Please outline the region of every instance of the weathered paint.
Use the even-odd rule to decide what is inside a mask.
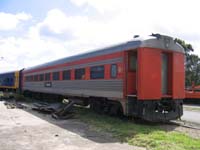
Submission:
[[[8,77],[11,79],[12,77],[12,82],[8,82],[10,83],[6,85],[4,84],[0,85],[0,88],[9,89],[18,89],[19,87],[19,71],[12,71],[14,72],[2,73],[0,75],[1,77],[0,78],[3,77],[1,78]]]
[[[138,79],[137,83],[138,95],[137,93],[138,99],[143,100],[161,99],[161,57],[161,50],[150,48],[140,48],[142,49],[138,50]]]
[[[171,40],[168,48],[164,47],[166,46],[162,39],[150,39],[152,40],[147,40],[141,44],[141,42],[135,41],[127,42],[120,46],[112,47],[103,49],[99,51],[83,54],[66,58],[31,68],[27,69],[23,72],[24,76],[47,73],[50,72],[50,81],[52,81],[52,72],[59,71],[60,73],[59,81],[63,81],[62,78],[62,70],[71,70],[71,82],[74,78],[75,69],[80,68],[85,68],[85,78],[81,80],[89,81],[94,79],[90,79],[90,67],[98,65],[104,65],[105,72],[103,80],[112,80],[110,73],[110,67],[112,63],[117,64],[118,68],[117,73],[117,79],[122,80],[123,86],[119,92],[123,94],[123,98],[126,99],[126,96],[130,94],[135,94],[139,100],[159,100],[163,97],[169,97],[173,95],[173,98],[184,98],[183,93],[181,96],[181,88],[184,83],[182,79],[177,79],[180,81],[175,81],[177,77],[177,74],[185,76],[177,72],[175,68],[178,66],[184,69],[184,67],[175,63],[174,58],[179,59],[178,55],[183,56],[182,49],[178,46]],[[162,76],[161,72],[162,68],[162,54],[165,53],[168,55],[168,72],[167,76],[168,80],[167,88],[165,94],[162,94],[162,82],[161,78]],[[127,69],[129,68],[128,63],[129,52],[138,50],[137,51],[138,68],[135,72],[131,72]],[[180,87],[175,85],[175,82],[182,83]],[[148,47],[140,47],[142,46],[150,46]],[[39,87],[37,92],[40,92]],[[185,63],[181,61],[182,65]],[[96,79],[101,81],[102,79]],[[34,82],[40,82],[39,80]],[[27,82],[24,80],[25,84]],[[177,49],[180,48],[180,50]]]
[[[173,99],[183,99],[185,96],[185,79],[184,62],[184,54],[180,53],[175,53],[177,52],[173,53],[173,80],[172,84],[173,86],[172,90],[173,89],[172,93],[173,97]]]

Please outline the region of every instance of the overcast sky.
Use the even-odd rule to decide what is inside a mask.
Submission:
[[[196,54],[200,55],[200,5],[198,0],[190,0],[186,1],[182,0],[169,0],[165,1],[157,0],[77,0],[0,0],[0,72],[14,70],[36,65],[53,60],[80,53],[97,48],[100,48],[109,45],[127,41],[132,39],[134,35],[148,35],[152,33],[159,33],[180,38],[193,45]]]

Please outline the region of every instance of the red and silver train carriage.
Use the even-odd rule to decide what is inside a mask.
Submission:
[[[183,114],[182,105],[185,96],[184,87],[184,49],[174,41],[171,37],[156,34],[143,38],[137,37],[130,41],[121,44],[74,56],[65,58],[23,70],[23,92],[35,92],[43,94],[56,94],[71,98],[82,100],[94,109],[98,111],[104,111],[110,113],[117,113],[121,111],[127,116],[133,116],[152,121],[158,121],[169,120],[179,118]]]

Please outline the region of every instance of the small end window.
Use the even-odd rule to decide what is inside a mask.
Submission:
[[[45,81],[49,81],[50,79],[50,73],[45,73]]]
[[[53,72],[53,80],[59,80],[59,72]]]
[[[129,64],[129,70],[132,71],[136,71],[137,69],[137,56],[135,55],[130,55]]]
[[[83,68],[79,69],[75,69],[75,77],[76,81],[78,79],[85,79],[85,69]]]
[[[93,79],[103,79],[104,77],[104,66],[93,66],[95,67],[91,67],[90,70],[90,78]]]
[[[44,79],[44,74],[40,74],[39,77],[40,79],[38,80],[43,81]]]
[[[112,64],[111,67],[111,78],[116,78],[117,76],[117,65],[116,64]]]
[[[38,81],[38,75],[34,75],[34,81]]]
[[[33,76],[30,76],[30,81],[33,81]]]
[[[71,76],[71,74],[70,70],[66,70],[64,71],[63,72],[63,80],[70,80]]]

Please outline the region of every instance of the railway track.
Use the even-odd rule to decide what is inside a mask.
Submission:
[[[179,120],[181,121],[178,120],[174,120],[176,121],[171,121],[166,124],[173,125],[175,125],[187,128],[198,130],[200,130],[200,125],[195,123],[184,121]]]

